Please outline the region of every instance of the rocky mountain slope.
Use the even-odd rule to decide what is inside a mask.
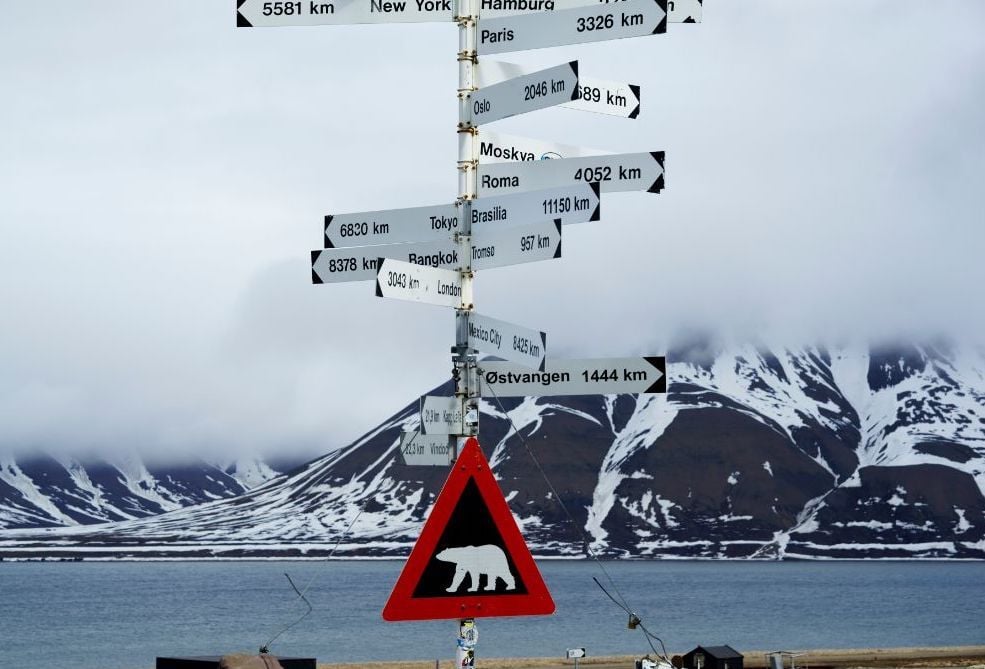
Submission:
[[[669,393],[665,396],[594,396],[485,400],[482,405],[481,442],[532,550],[538,555],[577,556],[589,550],[604,556],[742,558],[985,558],[985,355],[981,350],[936,346],[777,349],[697,346],[668,353]],[[326,555],[339,540],[339,555],[406,555],[448,470],[401,465],[396,456],[400,431],[417,427],[416,401],[353,444],[236,497],[108,526],[0,532],[0,556],[85,555],[224,557],[248,555],[315,556]]]

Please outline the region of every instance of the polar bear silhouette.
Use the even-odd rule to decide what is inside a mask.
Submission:
[[[492,591],[496,589],[496,578],[501,579],[505,584],[507,590],[514,590],[516,586],[514,578],[509,568],[506,557],[502,549],[495,545],[468,546],[447,548],[436,554],[437,559],[446,562],[454,563],[456,568],[453,580],[445,592],[456,592],[467,574],[470,578],[471,585],[467,592],[476,592],[479,588],[479,581],[482,575],[486,575],[487,582],[484,591]]]

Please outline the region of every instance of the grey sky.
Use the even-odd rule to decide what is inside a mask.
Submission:
[[[0,2],[0,447],[140,448],[155,452],[318,449],[340,446],[448,375],[454,321],[448,309],[375,299],[371,283],[311,286],[308,251],[320,247],[323,214],[440,203],[456,196],[456,32],[452,24],[235,29],[233,0]],[[503,60],[546,67],[578,57],[583,74],[642,85],[642,114],[635,122],[556,108],[499,122],[491,130],[619,151],[666,150],[668,187],[661,196],[633,192],[603,197],[603,222],[567,227],[561,261],[487,271],[476,280],[476,304],[481,313],[547,331],[552,355],[582,358],[657,352],[668,337],[688,326],[805,340],[824,336],[938,332],[974,337],[982,331],[985,144],[985,4],[968,0],[931,3],[832,0],[708,2],[703,25],[671,25],[667,35],[504,55]]]

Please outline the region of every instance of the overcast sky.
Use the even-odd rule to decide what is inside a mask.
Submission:
[[[456,197],[456,31],[452,24],[236,29],[233,0],[0,0],[0,448],[137,449],[155,453],[326,450],[341,446],[448,376],[454,321],[450,309],[377,299],[370,282],[312,286],[308,251],[321,247],[324,214],[437,204]],[[641,84],[642,112],[636,121],[555,108],[499,122],[493,130],[616,151],[666,150],[667,187],[663,194],[619,193],[603,196],[602,222],[566,227],[562,260],[482,272],[475,285],[478,312],[547,331],[549,353],[558,358],[661,354],[667,338],[693,327],[804,341],[830,336],[944,333],[972,337],[984,330],[985,2],[965,1],[707,0],[702,25],[670,25],[667,35],[511,54],[502,59],[546,67],[577,58],[583,75]]]

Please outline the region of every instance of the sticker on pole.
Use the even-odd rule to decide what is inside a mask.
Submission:
[[[416,543],[382,612],[382,617],[388,621],[420,620],[553,614],[555,605],[476,439],[469,438],[441,491]]]

